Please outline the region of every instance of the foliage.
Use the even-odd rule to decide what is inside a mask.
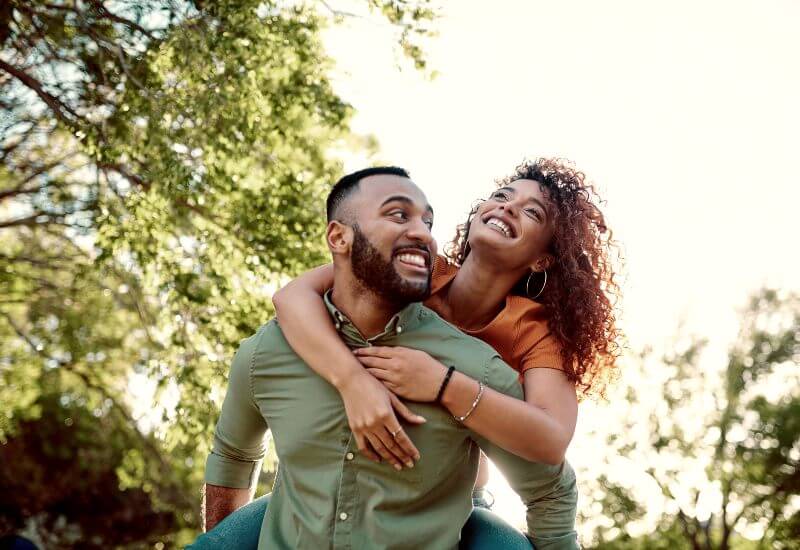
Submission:
[[[143,491],[155,511],[168,504],[176,510],[167,531],[196,525],[196,510],[203,463],[228,362],[239,341],[271,316],[270,292],[279,281],[323,260],[323,196],[342,168],[333,151],[363,142],[348,129],[353,108],[336,95],[327,76],[332,64],[321,43],[320,30],[340,16],[324,3],[287,3],[254,1],[103,0],[11,1],[0,5],[0,159],[0,438],[2,453],[16,453],[0,474],[11,475],[7,466],[45,441],[29,437],[29,431],[56,425],[63,415],[53,403],[77,403],[92,414],[82,416],[98,444],[111,445],[108,456],[97,462],[98,475],[113,472],[123,491]],[[402,35],[401,47],[418,66],[425,66],[417,40],[430,32],[424,27],[435,15],[428,0],[401,2],[369,0],[368,6],[382,13]],[[30,510],[60,514],[46,499]],[[52,455],[39,453],[34,464],[47,465]],[[64,448],[79,454],[81,447],[64,439]]]
[[[178,510],[186,509],[187,488],[182,486],[161,486],[158,478],[147,475],[147,468],[163,466],[151,464],[137,449],[139,441],[129,439],[141,437],[132,433],[111,408],[102,404],[91,410],[86,399],[77,394],[43,395],[36,401],[41,415],[36,420],[20,422],[20,435],[0,448],[3,467],[0,471],[0,483],[5,489],[0,495],[0,529],[9,530],[26,521],[35,523],[42,546],[48,548],[75,548],[80,540],[81,548],[101,548],[138,541],[156,542],[188,521]],[[126,488],[117,472],[125,463],[136,463],[142,477],[152,481]]]
[[[800,389],[796,383],[797,367],[800,362],[800,296],[765,289],[753,296],[742,316],[739,336],[725,359],[724,368],[714,369],[704,351],[706,343],[696,339],[684,341],[678,350],[657,361],[649,353],[643,354],[641,371],[654,381],[661,399],[652,400],[641,386],[631,386],[626,395],[631,408],[606,442],[612,459],[604,465],[608,470],[616,455],[627,467],[623,476],[600,475],[589,492],[595,501],[587,508],[596,513],[602,509],[605,523],[598,525],[595,542],[596,548],[657,548],[666,547],[699,549],[758,548],[799,548],[798,516],[800,484]],[[657,526],[657,533],[641,533],[644,516]],[[592,521],[589,513],[583,520]]]

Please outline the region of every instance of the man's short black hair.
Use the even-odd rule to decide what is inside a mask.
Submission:
[[[353,191],[357,189],[360,180],[373,175],[394,175],[407,178],[411,178],[405,169],[395,166],[380,166],[363,169],[344,176],[338,180],[329,193],[326,206],[327,210],[327,221],[329,222],[338,218],[342,206]]]

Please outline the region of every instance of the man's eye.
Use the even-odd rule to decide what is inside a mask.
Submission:
[[[424,222],[430,230],[433,226],[433,220],[424,220]]]
[[[389,213],[389,216],[392,217],[402,220],[406,220],[407,218],[405,212],[401,211],[393,211]]]

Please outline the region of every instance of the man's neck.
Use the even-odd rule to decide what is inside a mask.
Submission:
[[[476,330],[485,326],[504,308],[506,298],[524,272],[502,270],[496,269],[492,262],[482,261],[474,252],[468,255],[452,282],[449,286],[445,298],[450,315],[450,320],[457,326],[467,329]]]
[[[361,334],[367,339],[377,335],[384,331],[389,321],[401,308],[378,295],[373,291],[366,288],[353,277],[342,274],[336,274],[334,278],[334,285],[332,290],[331,299],[335,307],[343,313],[355,326]]]

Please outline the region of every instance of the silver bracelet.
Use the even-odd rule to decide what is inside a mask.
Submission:
[[[485,389],[484,383],[479,382],[479,390],[475,399],[472,404],[471,408],[462,416],[453,416],[456,420],[463,423],[472,413],[475,409],[481,399]]]

